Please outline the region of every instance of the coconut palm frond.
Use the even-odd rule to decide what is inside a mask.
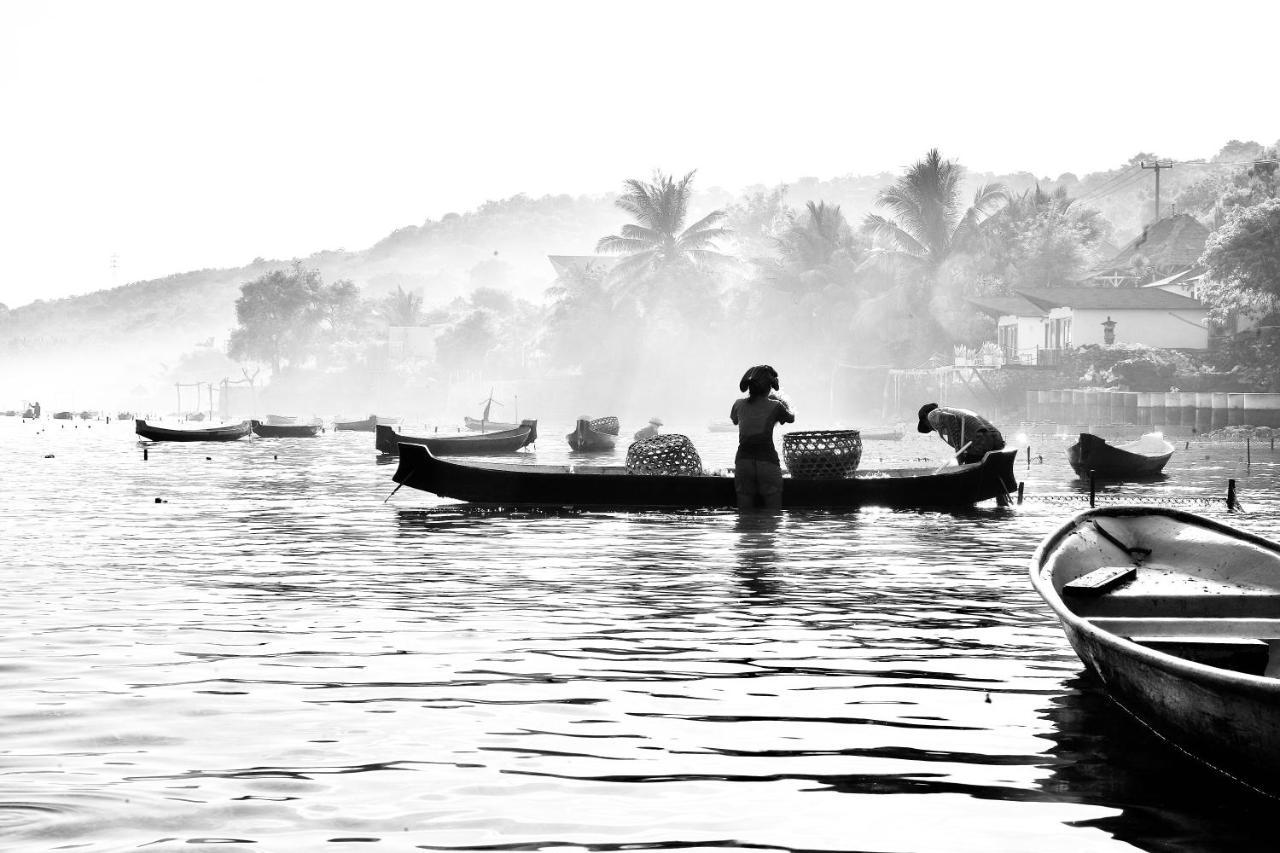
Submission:
[[[663,237],[661,233],[649,227],[633,224],[626,224],[620,230],[620,235],[623,239],[640,241],[650,245],[662,243]]]
[[[875,214],[869,214],[864,218],[863,231],[874,239],[888,245],[890,250],[906,253],[917,257],[925,255],[927,251],[926,247],[910,233],[897,223]]]
[[[597,253],[616,254],[629,254],[648,251],[652,251],[652,244],[648,241],[616,235],[610,235],[600,239],[596,246]]]

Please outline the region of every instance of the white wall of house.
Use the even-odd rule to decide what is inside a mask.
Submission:
[[[1015,348],[1019,354],[1033,353],[1038,348],[1043,348],[1042,321],[1040,317],[1033,316],[1003,315],[998,320],[999,335],[998,340],[1003,348],[1009,335],[1014,335],[1016,342]]]
[[[1208,348],[1207,309],[1184,310],[1150,309],[1103,310],[1099,309],[1054,309],[1050,315],[1070,311],[1072,319],[1071,345],[1104,344],[1104,322],[1109,317],[1115,321],[1115,342],[1168,348],[1203,349]]]

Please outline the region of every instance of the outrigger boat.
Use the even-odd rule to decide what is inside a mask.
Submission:
[[[1113,701],[1178,749],[1254,788],[1280,795],[1280,544],[1197,515],[1166,508],[1119,506],[1080,512],[1044,540],[1031,560],[1030,576],[1034,587],[1050,606],[1084,665],[1099,679]]]
[[[1171,457],[1175,449],[1173,445],[1154,432],[1143,436],[1138,440],[1118,445],[1108,444],[1104,438],[1088,433],[1080,433],[1078,442],[1067,449],[1068,462],[1079,477],[1088,477],[1091,470],[1099,477],[1115,479],[1134,479],[1159,475]]]
[[[485,405],[480,419],[464,416],[464,425],[469,430],[485,432],[498,431],[507,431],[519,428],[524,422],[515,423],[503,422],[496,422],[489,419],[491,408],[495,401],[493,397],[493,388],[486,401],[481,401]],[[499,407],[503,405],[498,402]]]
[[[144,419],[135,419],[135,433],[141,437],[153,441],[231,441],[240,439],[250,434],[253,422],[247,421],[234,425],[196,429],[170,429],[148,425]]]
[[[504,431],[518,428],[520,424],[490,421],[464,416],[464,425],[468,430],[485,432]]]
[[[315,437],[320,429],[320,423],[304,424],[265,424],[257,420],[251,421],[253,434],[264,438]]]
[[[377,425],[375,447],[384,454],[398,455],[400,443],[425,445],[436,455],[492,454],[513,452],[535,442],[537,438],[537,420],[526,420],[514,429],[473,435],[437,435],[417,437],[400,434],[391,426]]]
[[[517,507],[533,506],[614,509],[718,509],[738,506],[732,477],[711,474],[691,475],[631,474],[625,466],[556,466],[453,462],[437,458],[426,445],[400,443],[400,460],[393,478],[396,483],[445,497],[488,506]],[[952,467],[939,472],[932,469],[861,471],[851,478],[811,479],[785,478],[782,499],[783,508],[849,509],[864,506],[881,506],[897,508],[964,508],[993,498],[1003,503],[1016,486],[1013,470],[1015,450],[989,452],[980,462]]]

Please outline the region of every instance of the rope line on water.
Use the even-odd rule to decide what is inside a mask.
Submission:
[[[1120,495],[1096,494],[1093,499],[1096,504],[1135,504],[1169,506],[1216,507],[1227,509],[1227,500],[1223,497],[1210,498],[1206,497],[1179,497]],[[1039,502],[1055,504],[1088,504],[1091,497],[1087,494],[1041,494],[1027,493],[1024,498],[1024,503],[1034,503]]]

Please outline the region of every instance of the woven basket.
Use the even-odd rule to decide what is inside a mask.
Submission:
[[[628,449],[625,464],[629,473],[655,475],[695,475],[703,472],[699,455],[688,437],[680,434],[663,434],[634,442]]]
[[[616,436],[619,434],[619,421],[617,417],[611,416],[591,420],[589,426],[593,431],[609,435]]]
[[[861,458],[862,446],[859,430],[832,430],[828,431],[809,431],[788,433],[783,436],[783,454],[785,463],[793,478],[805,479],[844,478],[853,477]]]

